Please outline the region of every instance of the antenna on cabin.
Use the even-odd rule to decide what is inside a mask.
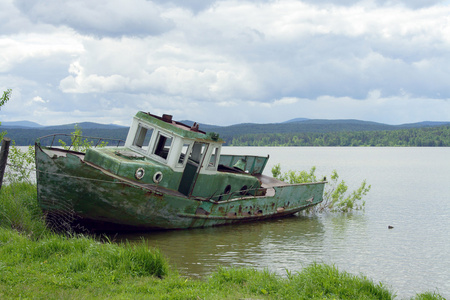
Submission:
[[[199,130],[199,124],[195,122],[194,123],[191,127],[190,129],[193,131],[198,132]]]

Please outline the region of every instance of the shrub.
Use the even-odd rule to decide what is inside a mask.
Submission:
[[[325,189],[323,197],[323,202],[316,206],[310,209],[310,212],[322,212],[328,210],[334,212],[349,212],[355,210],[363,210],[365,206],[365,202],[362,198],[371,190],[371,185],[368,185],[364,179],[359,188],[347,194],[348,188],[344,180],[339,181],[339,176],[336,170],[334,170],[331,175],[328,183]],[[315,175],[316,167],[313,166],[309,172],[303,171],[293,171],[291,170],[285,173],[282,173],[280,164],[276,164],[272,169],[272,173],[273,177],[291,184],[302,183],[315,182],[319,181]]]

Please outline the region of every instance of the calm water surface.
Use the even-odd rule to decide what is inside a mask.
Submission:
[[[156,232],[145,234],[121,236],[134,241],[143,236],[150,246],[159,247],[182,274],[189,276],[204,276],[216,270],[217,266],[242,266],[262,269],[266,268],[282,275],[288,270],[295,273],[314,261],[335,264],[341,270],[356,274],[363,274],[374,280],[390,285],[400,299],[411,297],[416,293],[436,290],[446,298],[450,297],[450,148],[381,148],[273,147],[224,147],[223,152],[227,154],[244,154],[271,155],[265,173],[270,176],[272,165],[280,163],[283,171],[294,170],[308,170],[313,166],[317,167],[316,176],[329,176],[334,168],[353,191],[365,179],[373,186],[366,198],[366,211],[346,215],[324,214],[314,217],[301,215],[284,219],[241,225],[191,230]],[[390,224],[395,229],[387,229]]]

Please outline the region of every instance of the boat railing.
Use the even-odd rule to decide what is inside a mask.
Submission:
[[[80,148],[87,149],[85,148],[107,147],[120,147],[125,145],[125,141],[120,139],[108,138],[85,136],[81,135],[67,134],[60,133],[58,134],[53,134],[44,136],[37,139],[36,142],[37,144],[48,147],[61,147],[67,150],[72,150],[72,149],[76,151]]]
[[[290,183],[269,185],[256,188],[252,187],[218,195],[215,195],[209,199],[215,202],[228,201],[232,201],[237,200],[248,197],[253,198],[258,196],[262,196],[271,197],[277,195],[282,198],[283,197],[289,198],[294,197],[298,193],[300,186],[325,185],[327,182],[325,178],[321,181],[289,184]]]

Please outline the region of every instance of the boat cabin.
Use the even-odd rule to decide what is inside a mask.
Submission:
[[[252,175],[261,174],[267,161],[268,157],[246,156],[221,156],[221,149],[224,142],[216,133],[206,133],[200,130],[197,122],[190,126],[174,121],[170,115],[158,116],[143,112],[138,112],[133,119],[125,144],[125,148],[113,149],[88,149],[85,160],[112,171],[117,175],[127,177],[145,184],[154,184],[177,191],[187,196],[220,198],[219,195],[260,188],[260,181]]]
[[[201,163],[201,172],[206,174],[217,171],[218,161],[223,140],[219,139],[217,134],[212,133],[208,134],[198,129],[200,127],[195,123],[190,127],[182,123],[173,121],[171,115],[163,115],[163,118],[147,113],[139,112],[134,118],[125,143],[125,146],[141,154],[145,157],[152,159],[171,168],[175,171],[183,171],[188,163],[199,166]]]

